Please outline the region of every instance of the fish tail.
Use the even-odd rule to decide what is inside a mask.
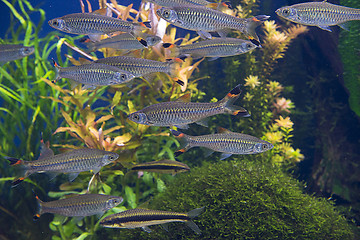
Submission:
[[[146,40],[140,37],[136,37],[136,38],[139,42],[140,43],[146,48],[148,47],[148,44]]]
[[[21,167],[23,172],[25,172],[24,177],[20,177],[16,179],[12,182],[12,187],[14,187],[21,183],[25,179],[28,174],[26,170],[27,170],[26,166],[25,161],[21,160],[16,158],[10,157],[5,156],[4,158],[10,161],[10,165],[13,166],[19,166]]]
[[[244,117],[249,117],[250,115],[247,111],[247,110],[239,106],[233,105],[233,104],[239,97],[242,91],[240,90],[241,85],[239,84],[228,93],[219,103],[224,105],[224,112],[229,114],[236,115]]]
[[[14,165],[23,165],[24,163],[24,161],[16,158],[10,157],[5,156],[4,158],[8,160],[9,162],[10,160],[10,164],[11,166]]]
[[[59,72],[60,68],[61,68],[56,62],[53,58],[52,60],[55,68],[55,79],[51,82],[55,83],[57,80],[61,79]]]
[[[194,218],[198,216],[203,212],[205,207],[200,207],[202,208],[198,208],[193,210],[189,212],[188,211],[188,215],[190,218]],[[199,228],[192,220],[186,222],[187,226],[191,228],[196,234],[201,234],[201,230]]]
[[[182,148],[178,150],[174,153],[175,157],[176,157],[187,151],[187,150],[191,148],[191,147],[188,140],[189,140],[189,136],[185,134],[178,131],[174,130],[171,129],[171,133],[178,139]]]
[[[184,59],[185,58],[173,58],[175,59],[171,59],[168,64],[169,64],[169,72],[168,72],[171,77],[174,78],[174,79],[178,84],[182,86],[184,85],[184,81],[183,80],[178,78],[179,69],[181,64],[183,63]]]
[[[170,57],[173,58],[177,57],[178,55],[179,57],[180,52],[178,47],[174,44],[168,43],[163,43],[163,47],[167,49],[169,49],[170,53]]]
[[[271,16],[263,15],[260,15],[246,19],[246,26],[245,33],[251,41],[255,44],[259,46],[260,44],[259,39],[255,31],[256,27],[257,27],[262,24],[265,20],[266,20]]]
[[[150,22],[139,22],[134,25],[133,35],[137,36],[142,34],[143,31],[149,28],[150,30],[151,26]]]
[[[42,208],[43,201],[38,197],[34,191],[33,192],[37,201],[38,207],[37,213],[33,215],[33,220],[36,221],[38,220],[43,213]]]

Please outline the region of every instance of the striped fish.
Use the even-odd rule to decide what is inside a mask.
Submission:
[[[199,215],[204,211],[204,207],[195,209],[187,213],[181,213],[165,211],[145,209],[133,209],[122,212],[105,217],[100,223],[101,226],[111,228],[143,228],[147,233],[152,231],[147,227],[151,225],[163,224],[173,222],[185,222],[196,234],[201,234],[201,231],[195,223],[191,219]]]
[[[135,38],[132,34],[125,33],[113,37],[104,39],[98,42],[85,42],[86,46],[92,51],[95,51],[102,48],[111,48],[119,50],[133,50],[146,48],[146,47],[155,45],[161,41],[161,38],[157,36],[151,36],[153,35],[148,36],[144,39],[143,39],[139,37]]]
[[[260,25],[263,21],[267,20],[270,16],[262,15],[245,19],[238,18],[221,12],[216,10],[201,6],[187,6],[177,6],[170,8],[164,7],[156,11],[158,16],[176,26],[186,29],[196,31],[201,37],[210,39],[212,38],[210,32],[217,32],[222,37],[226,37],[226,29],[233,29],[241,31],[244,34],[259,45],[259,39],[255,32],[255,28]]]
[[[180,132],[171,129],[172,134],[179,139],[183,146],[183,148],[175,152],[175,156],[178,156],[193,147],[204,147],[208,149],[207,156],[211,154],[215,151],[222,152],[220,159],[222,160],[229,157],[233,154],[255,154],[264,152],[269,150],[273,148],[273,145],[270,143],[252,136],[244,134],[232,132],[226,129],[222,128],[218,128],[220,133],[207,135],[197,136],[190,136]]]
[[[316,26],[324,30],[332,32],[329,26],[337,25],[346,30],[348,30],[347,21],[360,20],[360,9],[356,9],[332,4],[325,1],[322,2],[308,2],[280,8],[276,10],[276,14],[283,18],[293,22],[305,25],[312,26]]]
[[[171,7],[185,5],[197,5],[206,6],[212,3],[205,0],[149,0],[149,2],[154,3],[160,6],[167,7]]]
[[[171,160],[159,160],[161,161],[156,161],[141,163],[137,164],[131,168],[131,170],[136,171],[156,172],[161,173],[166,173],[174,175],[178,174],[177,173],[189,171],[191,169],[185,164],[177,161]]]
[[[115,153],[97,149],[80,149],[54,155],[53,151],[49,148],[42,142],[42,146],[41,153],[38,160],[32,161],[25,161],[18,159],[10,157],[4,157],[10,161],[10,165],[18,165],[22,167],[25,172],[23,177],[21,177],[13,181],[12,185],[15,186],[22,182],[26,178],[30,175],[34,173],[39,173],[46,172],[54,175],[61,173],[69,173],[69,180],[72,181],[77,177],[80,172],[88,171],[92,170],[95,174],[100,171],[101,167],[105,166],[114,161],[120,156]]]
[[[177,67],[181,59],[176,59],[172,61],[166,62],[162,62],[153,60],[124,56],[116,56],[114,57],[103,58],[95,61],[96,63],[100,63],[109,65],[114,66],[122,70],[127,71],[135,75],[135,77],[148,77],[153,74],[159,72],[163,72],[168,74],[172,76],[177,76]]]
[[[227,114],[238,115],[244,117],[250,116],[246,109],[233,105],[233,104],[239,97],[241,93],[240,84],[233,89],[220,101],[213,103],[199,103],[189,102],[190,98],[190,94],[185,95],[175,101],[155,104],[133,113],[128,116],[129,120],[141,124],[153,126],[175,126],[179,128],[187,129],[189,123],[196,123],[203,126],[207,126],[206,119],[208,117],[219,114]]]
[[[37,195],[36,198],[39,206],[38,213],[33,216],[34,221],[35,220],[39,219],[42,214],[48,213],[57,214],[68,217],[82,217],[94,215],[102,215],[104,212],[113,208],[120,204],[124,199],[121,197],[113,196],[98,194],[82,194],[84,195],[79,195],[54,201],[46,202],[41,201]]]
[[[115,32],[126,32],[137,35],[147,28],[151,27],[149,22],[145,22],[139,23],[128,22],[123,20],[111,17],[93,13],[74,13],[50,20],[48,22],[50,26],[58,30],[69,33],[75,34],[94,35],[98,35],[109,34]]]
[[[56,68],[56,72],[55,81],[63,78],[67,78],[72,80],[76,83],[72,85],[75,86],[79,84],[83,84],[85,88],[94,88],[97,86],[104,86],[120,84],[126,83],[136,77],[132,73],[122,70],[116,67],[98,63],[94,63],[86,64],[78,66],[64,67],[66,68],[60,67],[54,60],[54,64]]]
[[[6,62],[15,60],[23,58],[30,55],[34,53],[35,50],[34,47],[26,47],[22,45],[6,44],[0,44],[0,62]]]
[[[258,46],[250,41],[234,38],[214,38],[214,39],[202,41],[186,45],[179,46],[173,45],[175,44],[164,43],[162,47],[171,49],[171,57],[183,56],[183,55],[187,56],[188,55],[195,59],[205,57],[211,57],[211,60],[214,60],[220,57],[224,57],[238,55],[248,52],[258,47]]]

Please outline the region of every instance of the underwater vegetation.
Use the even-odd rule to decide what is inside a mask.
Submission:
[[[224,161],[213,163],[205,163],[200,167],[193,168],[188,175],[180,175],[168,186],[166,190],[152,199],[148,207],[155,209],[178,211],[184,211],[202,206],[206,207],[204,213],[197,218],[193,220],[203,232],[199,237],[183,224],[176,223],[170,224],[168,232],[158,226],[151,226],[152,232],[148,233],[139,230],[125,229],[120,232],[109,231],[109,229],[102,229],[97,232],[97,239],[242,239],[353,239],[354,236],[344,217],[338,214],[328,200],[315,197],[302,193],[302,185],[280,170],[258,161],[251,162],[236,158],[232,161]]]
[[[352,239],[353,235],[346,222],[327,201],[303,194],[299,183],[283,172],[295,168],[297,163],[304,159],[304,155],[293,144],[293,124],[291,114],[296,105],[283,95],[294,90],[290,87],[285,87],[271,77],[278,61],[284,57],[289,46],[299,35],[308,32],[307,27],[296,25],[280,29],[274,20],[265,21],[259,35],[261,46],[241,55],[209,61],[203,59],[195,60],[190,57],[168,60],[173,57],[172,49],[164,49],[162,43],[130,51],[126,49],[101,48],[94,52],[82,45],[83,37],[55,31],[39,39],[39,32],[46,19],[43,9],[36,9],[26,0],[16,0],[12,3],[2,0],[10,8],[12,23],[3,42],[34,47],[34,54],[22,59],[6,63],[0,70],[0,93],[3,101],[0,113],[2,140],[0,147],[1,155],[26,160],[35,160],[40,152],[41,134],[57,155],[88,148],[113,152],[118,158],[99,171],[81,172],[75,180],[70,183],[63,175],[49,182],[49,178],[40,173],[27,178],[16,188],[9,188],[16,177],[16,169],[9,168],[7,161],[0,166],[0,187],[10,190],[1,194],[0,212],[7,217],[0,220],[1,235],[6,239],[137,239],[170,239],[232,238],[329,239]],[[208,157],[198,148],[185,153],[179,159],[190,171],[171,176],[159,172],[131,171],[135,164],[165,159],[175,160],[176,149],[180,148],[180,144],[167,128],[139,124],[127,118],[132,114],[149,106],[178,99],[186,94],[190,94],[192,102],[216,103],[238,84],[242,85],[242,93],[238,102],[252,115],[248,118],[226,115],[210,117],[209,128],[190,126],[189,135],[203,135],[216,132],[215,127],[220,126],[239,132],[256,136],[257,140],[268,144],[272,149],[256,156],[240,156],[221,161],[217,154]],[[34,224],[31,217],[36,213],[36,198],[46,202],[70,200],[69,196],[79,194],[102,194],[122,197],[122,203],[106,212],[103,217],[108,219],[125,214],[127,210],[137,213],[140,208],[178,212],[179,216],[197,208],[205,207],[203,213],[194,219],[203,235],[197,236],[183,223],[172,224],[169,233],[156,226],[150,234],[138,229],[106,229],[101,227],[102,219],[97,216],[90,216],[83,219],[67,218],[45,214]],[[87,88],[81,85],[98,85],[81,82],[76,86],[65,79],[58,79],[56,72],[67,67],[78,69],[83,65],[106,58],[122,56],[128,60],[133,57],[154,60],[154,64],[170,66],[169,71],[142,73],[123,84]],[[123,6],[113,0],[109,2],[100,0],[98,5],[80,1],[83,12],[106,8],[116,13],[122,21],[152,23],[151,29],[147,29],[147,34],[156,34],[162,38],[163,42],[172,45],[191,45],[201,38],[195,34],[186,33],[157,18],[145,3],[137,10],[131,5]],[[257,1],[243,0],[234,9],[222,8],[225,13],[241,18],[251,18],[257,10]],[[52,52],[56,52],[58,66],[52,66],[49,57]],[[40,14],[40,21],[36,24],[32,22],[31,14]],[[241,31],[232,31],[232,37],[245,37]],[[17,224],[10,223],[7,218],[13,219]],[[40,196],[35,198],[32,189]],[[138,69],[145,71],[144,65]],[[115,71],[111,67],[105,69]]]

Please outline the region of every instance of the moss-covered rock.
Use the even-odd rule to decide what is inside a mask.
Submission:
[[[98,237],[102,239],[117,237],[115,239],[344,239],[354,239],[353,234],[345,219],[335,211],[331,203],[327,200],[313,197],[303,193],[301,184],[281,171],[259,163],[253,163],[245,162],[243,158],[241,162],[228,162],[224,161],[214,164],[206,163],[202,167],[194,169],[188,174],[178,175],[177,179],[171,183],[167,190],[153,199],[149,207],[153,209],[170,210],[180,212],[186,212],[202,206],[206,207],[205,212],[193,220],[202,231],[202,235],[197,235],[183,223],[172,223],[168,232],[158,226],[151,226],[152,232],[148,234],[140,229],[101,229],[98,233]]]

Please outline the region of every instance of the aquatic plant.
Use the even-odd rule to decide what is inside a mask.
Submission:
[[[360,72],[359,68],[360,60],[359,54],[354,54],[354,49],[356,52],[360,48],[360,44],[358,40],[360,33],[360,25],[358,21],[353,21],[350,26],[350,31],[341,31],[339,43],[339,49],[341,56],[344,68],[344,83],[346,87],[349,92],[349,103],[352,110],[356,113],[359,118],[360,114],[360,97],[358,89],[360,88]],[[342,5],[351,7],[356,8],[360,8],[360,5],[358,1],[347,0],[343,0],[339,2]]]
[[[223,161],[215,163],[204,163],[202,167],[193,168],[190,173],[181,175],[172,182],[165,191],[155,197],[149,204],[148,208],[180,212],[186,212],[199,207],[205,207],[205,212],[193,220],[203,232],[200,236],[194,234],[185,224],[177,223],[170,224],[168,233],[159,226],[150,226],[153,232],[147,233],[140,229],[102,229],[97,232],[98,239],[151,239],[279,239],[354,239],[354,235],[346,221],[334,208],[333,203],[325,199],[313,197],[303,193],[303,185],[277,168],[273,168],[270,163],[265,163],[244,161],[243,157],[238,157],[233,161],[229,162]]]

